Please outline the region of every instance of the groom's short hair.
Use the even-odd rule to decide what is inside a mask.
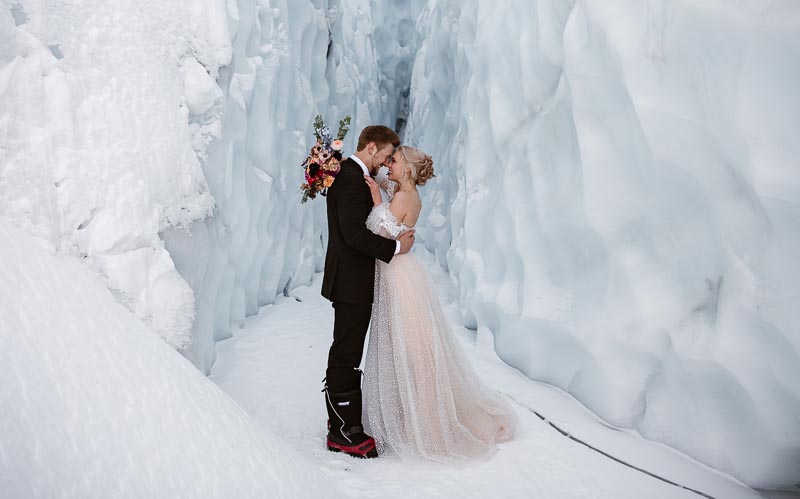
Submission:
[[[357,147],[357,151],[363,150],[370,142],[374,142],[378,147],[379,149],[388,144],[391,144],[395,147],[399,146],[401,142],[399,136],[391,129],[382,125],[372,125],[363,129],[359,137]]]

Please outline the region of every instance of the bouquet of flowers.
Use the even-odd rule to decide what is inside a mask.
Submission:
[[[330,129],[326,126],[321,115],[317,115],[314,122],[314,134],[316,138],[316,142],[310,151],[309,155],[301,165],[304,170],[305,182],[301,185],[302,197],[302,203],[315,198],[317,194],[326,195],[340,169],[340,163],[342,155],[343,140],[349,130],[351,118],[349,115],[340,121],[336,140],[332,137]]]

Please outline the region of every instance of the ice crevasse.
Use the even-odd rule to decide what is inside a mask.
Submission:
[[[491,330],[499,356],[532,378],[562,387],[611,424],[634,429],[758,487],[778,487],[800,482],[800,292],[800,206],[798,97],[800,9],[791,1],[527,1],[430,0],[204,1],[189,6],[173,2],[87,2],[79,5],[22,0],[0,6],[0,215],[86,265],[121,304],[206,373],[214,362],[214,342],[230,337],[244,318],[322,270],[325,239],[323,202],[300,206],[297,193],[314,115],[321,111],[330,122],[350,113],[354,122],[345,149],[351,151],[359,128],[372,123],[400,124],[406,142],[432,153],[438,177],[425,186],[419,239],[448,271],[458,292],[465,325]]]

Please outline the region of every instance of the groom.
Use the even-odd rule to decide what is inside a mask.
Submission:
[[[330,348],[326,376],[325,394],[329,428],[327,440],[327,449],[359,457],[378,457],[374,439],[365,433],[361,421],[362,405],[360,364],[372,309],[376,258],[389,263],[394,255],[408,252],[413,244],[413,231],[406,232],[396,241],[378,236],[367,229],[366,220],[373,206],[372,197],[364,176],[374,176],[382,164],[387,163],[400,141],[396,133],[386,126],[368,126],[360,133],[356,153],[341,162],[341,169],[327,194],[328,244],[321,295],[333,302],[334,318],[333,342]]]

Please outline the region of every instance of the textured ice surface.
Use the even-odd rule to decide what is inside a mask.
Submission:
[[[303,173],[299,166],[307,154],[314,115],[321,112],[333,128],[348,113],[354,118],[345,145],[345,152],[352,152],[361,127],[383,121],[385,104],[378,89],[379,75],[371,39],[372,23],[369,1],[300,2],[241,0],[227,3],[233,51],[232,63],[220,71],[219,82],[223,90],[222,109],[224,117],[221,137],[208,143],[203,170],[215,202],[214,216],[187,229],[168,229],[162,233],[170,254],[197,296],[194,338],[188,356],[205,372],[214,364],[214,342],[231,336],[231,328],[243,324],[244,319],[294,286],[309,283],[314,272],[323,269],[325,226],[324,198],[301,206],[298,194]],[[206,127],[207,115],[192,114],[189,118],[193,129]],[[197,97],[204,108],[209,99]]]
[[[410,113],[405,139],[434,155],[438,178],[423,189],[426,208],[419,238],[448,270],[459,288],[464,324],[491,329],[499,355],[531,377],[563,387],[606,420],[682,450],[755,486],[789,485],[800,481],[800,266],[795,255],[800,254],[800,121],[799,10],[796,3],[777,1],[710,2],[613,1],[609,2],[483,2],[433,1],[414,10],[420,34],[412,76]]]
[[[167,227],[187,224],[208,214],[213,203],[196,154],[188,122],[189,107],[199,109],[213,105],[217,67],[228,62],[231,50],[223,10],[217,2],[203,1],[186,8],[175,2],[92,2],[70,3],[24,0],[0,5],[0,211],[20,226],[55,243],[62,251],[78,256],[101,275],[120,302],[153,327],[173,346],[183,347],[189,344],[194,312],[193,291],[178,274],[157,233]],[[208,122],[219,121],[220,113],[209,112]]]

